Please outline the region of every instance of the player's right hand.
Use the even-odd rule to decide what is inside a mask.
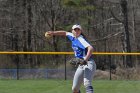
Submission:
[[[53,36],[53,32],[52,31],[48,31],[45,33],[45,37],[48,38],[52,37]]]

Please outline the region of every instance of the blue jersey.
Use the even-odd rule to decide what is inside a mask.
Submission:
[[[68,38],[72,43],[72,47],[74,51],[75,55],[75,57],[82,58],[84,58],[86,56],[87,52],[87,47],[91,45],[84,39],[82,35],[78,36],[80,37],[75,38],[73,34],[69,32],[67,32],[66,35]]]

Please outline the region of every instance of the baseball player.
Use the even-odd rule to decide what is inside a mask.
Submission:
[[[75,55],[76,58],[80,58],[84,60],[84,62],[85,62],[87,63],[83,65],[79,65],[76,71],[73,79],[72,92],[75,93],[81,93],[80,91],[80,87],[83,82],[86,90],[86,93],[93,93],[92,80],[94,74],[96,69],[96,65],[92,57],[93,48],[87,41],[84,37],[82,33],[82,27],[78,24],[76,24],[72,26],[72,32],[60,31],[50,31],[46,32],[48,36],[49,35],[51,36],[55,35],[66,36],[72,43],[72,47],[74,51]]]

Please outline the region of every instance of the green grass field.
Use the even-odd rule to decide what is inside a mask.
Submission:
[[[70,80],[65,81],[63,80],[0,80],[0,93],[72,93],[71,90],[72,81]],[[95,80],[94,82],[93,80],[94,92],[95,93],[140,93],[140,81],[117,81],[101,80]],[[83,86],[81,88],[82,93],[85,93],[85,90]]]

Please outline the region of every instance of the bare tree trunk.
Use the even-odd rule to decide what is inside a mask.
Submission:
[[[32,43],[31,45],[32,41],[32,33],[31,35],[32,31],[31,33],[32,29],[32,16],[33,18],[32,10],[31,6],[32,0],[28,0],[26,1],[27,3],[27,24],[28,22],[27,29],[28,37],[26,38],[28,38],[27,42],[28,40],[27,46],[28,44],[28,51],[32,51]],[[30,63],[30,66],[33,67],[33,62],[32,55],[28,55],[28,59]]]
[[[14,27],[13,31],[12,36],[13,34],[13,38],[12,41],[13,39],[12,44],[13,46],[12,47],[14,51],[18,51],[19,49],[19,45],[18,47],[19,41],[18,29],[18,25],[17,24],[19,23],[16,23],[17,18],[16,20],[17,14],[17,9],[18,11],[17,7],[18,9],[19,0],[14,0],[14,12],[13,25],[13,29]],[[19,55],[15,55],[12,57],[14,57],[13,61],[16,63],[17,69],[17,81],[19,78],[19,67],[20,69],[19,64]]]
[[[131,52],[130,40],[129,36],[128,25],[128,16],[127,5],[127,1],[125,0],[121,0],[121,5],[124,18],[123,22],[124,24],[125,31],[124,32],[124,43],[125,47],[124,45],[125,49],[125,52]],[[133,66],[132,62],[132,58],[131,55],[128,55],[127,57],[126,55],[125,62],[127,62],[127,66],[132,67]]]

